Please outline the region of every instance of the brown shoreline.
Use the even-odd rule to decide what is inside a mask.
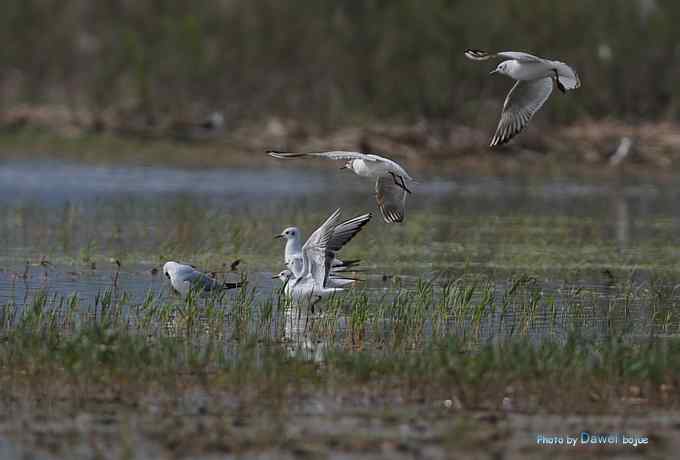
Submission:
[[[462,408],[459,402],[415,395],[407,397],[400,391],[395,395],[371,385],[355,385],[316,389],[293,383],[270,394],[254,388],[229,389],[204,383],[189,383],[185,377],[178,377],[174,384],[154,388],[154,383],[139,387],[125,383],[101,385],[75,385],[57,380],[58,388],[38,390],[34,382],[23,389],[15,384],[0,403],[0,443],[14,448],[20,458],[44,455],[48,458],[212,458],[219,455],[232,455],[243,458],[346,458],[414,458],[449,458],[456,454],[478,458],[575,458],[587,453],[606,456],[633,455],[668,456],[680,447],[680,419],[675,411],[642,401],[621,401],[619,408],[604,414],[597,410],[565,416],[548,411],[530,412],[502,409]],[[647,437],[649,443],[636,447],[621,444],[561,446],[539,445],[536,436],[577,436],[583,431],[594,433],[624,433]]]
[[[413,123],[362,123],[324,130],[302,121],[273,117],[221,130],[210,135],[177,137],[177,122],[169,120],[135,128],[112,116],[96,122],[90,113],[70,111],[57,107],[20,107],[0,113],[0,157],[5,159],[48,158],[101,163],[159,164],[186,167],[260,166],[270,161],[263,153],[269,148],[305,151],[341,149],[383,153],[405,164],[414,171],[427,174],[556,175],[614,175],[621,174],[667,176],[674,173],[680,163],[680,124],[664,121],[633,124],[615,120],[586,120],[565,126],[549,125],[538,119],[509,144],[495,149],[487,147],[492,127],[476,128],[447,121]]]

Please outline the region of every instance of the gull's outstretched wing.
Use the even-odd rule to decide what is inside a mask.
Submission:
[[[486,60],[497,57],[499,58],[512,59],[521,62],[546,62],[543,58],[538,57],[528,53],[522,52],[506,51],[494,53],[487,53],[486,51],[469,49],[465,51],[465,56],[472,60]]]
[[[305,243],[302,248],[303,251],[310,247],[321,246],[325,248],[333,236],[334,230],[337,224],[336,223],[341,213],[341,209],[336,209],[318,229],[313,232]]]
[[[490,143],[491,147],[503,144],[507,142],[524,129],[534,115],[542,106],[549,97],[553,89],[553,80],[549,77],[530,81],[518,81],[509,92],[505,100],[500,120],[495,133]]]
[[[369,222],[372,217],[372,213],[368,213],[353,218],[339,224],[333,229],[332,236],[328,242],[327,249],[334,252],[338,251],[346,244]]]
[[[362,153],[358,152],[342,151],[312,152],[301,153],[287,152],[282,152],[271,150],[266,152],[274,158],[285,159],[290,159],[308,157],[312,157],[325,158],[335,160],[362,160],[366,162],[382,163],[386,169],[410,181],[414,180],[401,165],[390,159],[379,155]]]
[[[379,161],[383,159],[376,155],[366,154],[357,152],[343,151],[312,152],[301,153],[287,152],[280,152],[278,151],[270,150],[266,152],[274,158],[285,159],[289,159],[305,157],[318,157],[336,160],[349,160],[360,159],[366,161]]]
[[[394,178],[390,176],[380,177],[376,180],[375,188],[377,204],[380,210],[386,223],[400,223],[405,219],[407,192],[396,184],[395,185]]]
[[[300,278],[314,271],[320,268],[312,265],[323,264],[328,252],[327,247],[329,242],[333,236],[333,232],[336,226],[341,213],[341,209],[337,209],[308,239],[302,247],[302,269],[300,273],[295,273],[296,277]],[[330,254],[331,260],[332,262],[332,254]]]

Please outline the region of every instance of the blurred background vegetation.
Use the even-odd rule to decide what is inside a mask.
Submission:
[[[526,50],[570,63],[580,72],[584,87],[566,97],[555,97],[545,120],[564,122],[607,117],[632,122],[640,120],[674,120],[680,117],[680,92],[673,89],[680,77],[680,3],[676,0],[429,0],[425,3],[411,0],[220,0],[187,2],[178,0],[5,0],[0,22],[0,111],[23,104],[54,104],[95,114],[113,110],[153,117],[222,111],[226,128],[271,115],[310,121],[326,127],[372,119],[410,121],[440,119],[463,124],[474,124],[483,118],[497,119],[500,102],[511,83],[504,78],[486,76],[492,65],[469,62],[462,53],[466,48]],[[494,105],[488,116],[480,99]]]

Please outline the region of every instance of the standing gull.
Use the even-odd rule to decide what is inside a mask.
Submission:
[[[242,282],[229,283],[227,282],[221,282],[197,270],[191,265],[176,263],[178,262],[170,261],[163,265],[163,273],[169,280],[174,291],[181,295],[182,297],[186,297],[192,290],[204,294],[242,287]]]
[[[375,189],[377,203],[386,223],[399,223],[403,221],[405,216],[407,195],[412,194],[404,181],[415,181],[402,166],[392,160],[376,155],[345,151],[337,151],[302,153],[288,153],[271,150],[267,152],[270,156],[281,159],[288,159],[306,157],[317,157],[335,160],[346,160],[345,165],[340,169],[349,169],[359,176],[376,179]]]
[[[370,220],[372,215],[368,213],[353,218],[341,223],[334,227],[332,237],[328,244],[328,250],[333,252],[333,259],[331,263],[331,276],[340,272],[345,271],[355,266],[360,260],[341,261],[335,257],[335,253],[351,240]],[[284,259],[285,263],[293,273],[299,275],[302,270],[303,255],[302,252],[302,231],[297,227],[288,227],[273,238],[282,238],[286,239],[286,243],[284,253]]]
[[[580,81],[577,73],[568,65],[562,62],[545,59],[527,53],[509,51],[490,54],[479,50],[468,50],[464,54],[471,60],[485,60],[496,57],[507,59],[497,65],[496,69],[491,72],[506,75],[517,81],[506,97],[498,126],[490,143],[491,147],[506,143],[524,129],[534,115],[548,99],[553,89],[553,82],[562,93],[580,87]]]

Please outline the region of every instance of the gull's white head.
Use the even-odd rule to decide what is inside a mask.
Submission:
[[[289,270],[287,269],[282,271],[276,275],[271,278],[274,279],[279,279],[283,282],[286,283],[290,281],[293,277],[293,273]]]
[[[490,74],[494,74],[496,73],[504,75],[509,75],[511,65],[511,61],[504,61],[500,63],[499,63],[497,67],[492,72],[491,70]]]
[[[178,265],[177,263],[173,261],[168,261],[170,262],[165,263],[163,267],[163,273],[166,278],[168,278],[168,280],[172,280],[172,277],[174,277]]]
[[[283,238],[287,240],[298,241],[301,233],[299,228],[295,227],[289,227],[285,229],[284,229],[282,233],[274,236],[276,237],[273,238]]]

